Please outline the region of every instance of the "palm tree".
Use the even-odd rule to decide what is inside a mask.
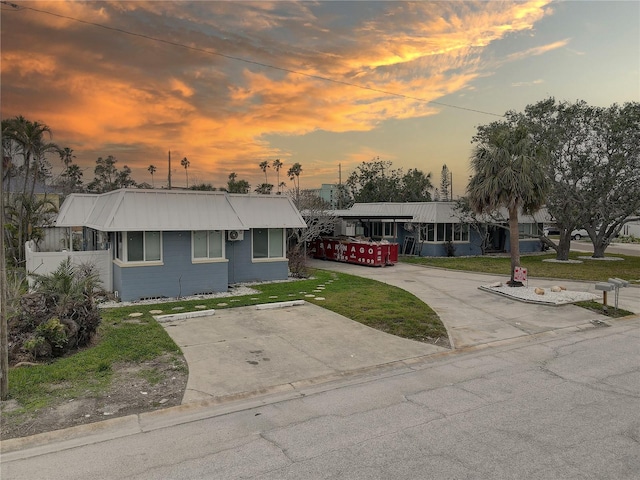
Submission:
[[[186,181],[186,185],[188,189],[188,174],[187,170],[190,165],[190,164],[189,160],[185,157],[181,160],[181,164],[185,169]]]
[[[63,191],[65,195],[72,193],[77,192],[82,190],[82,180],[83,172],[80,167],[76,164],[70,164],[61,175],[63,179]]]
[[[296,202],[299,198],[300,185],[299,182],[299,177],[302,172],[302,166],[297,162],[288,170],[287,174],[290,180],[294,182],[294,186],[296,193]]]
[[[157,169],[154,165],[150,165],[147,170],[148,170],[152,177],[152,187],[155,188],[154,178],[153,176]]]
[[[24,176],[24,180],[21,193],[22,198],[29,197],[19,204],[19,210],[16,218],[26,217],[26,205],[33,201],[36,181],[42,174],[46,154],[55,151],[60,151],[59,147],[52,143],[44,141],[45,134],[51,135],[51,130],[47,125],[30,121],[21,116],[17,116],[3,123],[2,127],[3,141],[3,151],[6,143],[16,142],[17,148],[15,153],[22,156],[23,161],[22,166],[18,169]],[[17,225],[17,236],[20,254],[18,256],[19,261],[23,260],[24,243],[26,236],[24,229],[25,223],[20,221]],[[29,178],[33,174],[30,190],[28,192]]]
[[[73,153],[73,149],[72,149],[68,147],[64,147],[66,148],[60,150],[59,152],[60,158],[66,168],[68,168],[73,161],[73,158],[77,158],[76,157]]]
[[[522,126],[496,122],[477,137],[479,144],[475,146],[470,160],[474,174],[470,180],[467,190],[471,208],[478,213],[489,213],[503,207],[508,210],[509,220],[511,264],[511,278],[509,286],[523,286],[520,282],[514,282],[514,268],[520,265],[518,214],[521,209],[524,213],[532,213],[540,209],[543,204],[548,180],[545,174],[546,154],[542,148],[534,143],[527,129]]]
[[[267,184],[268,183],[267,174],[267,170],[270,166],[268,161],[264,160],[266,161],[262,161],[259,165],[260,169],[262,170],[265,175],[265,182],[263,183]]]
[[[280,191],[281,183],[279,180],[279,172],[282,166],[283,166],[283,162],[280,161],[280,159],[275,159],[277,160],[274,160],[272,165],[275,170],[277,174],[277,187],[278,185],[277,194],[281,194],[281,189]]]
[[[31,165],[34,161],[35,171],[39,170],[35,164],[40,160],[38,153],[45,153],[42,146],[46,146],[45,150],[49,151],[52,145],[43,143],[44,134],[47,133],[51,136],[51,129],[46,125],[29,121],[22,116],[18,116],[9,120],[6,130],[4,128],[2,133],[18,144],[20,152],[23,158],[23,163],[22,168],[24,175],[24,183],[22,193],[26,194],[29,176],[31,172]]]

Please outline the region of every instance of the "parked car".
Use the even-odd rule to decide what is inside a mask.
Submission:
[[[579,240],[584,237],[588,237],[588,232],[584,229],[576,229],[571,232],[571,238],[574,240]]]

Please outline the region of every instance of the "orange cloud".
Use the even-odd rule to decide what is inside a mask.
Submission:
[[[472,87],[472,82],[483,74],[483,47],[511,33],[530,30],[545,14],[546,1],[514,2],[463,2],[373,3],[371,16],[362,21],[355,15],[350,26],[331,24],[336,18],[320,15],[330,4],[267,2],[146,2],[31,2],[24,5],[140,34],[134,37],[67,19],[34,12],[8,12],[2,35],[3,112],[46,121],[56,134],[78,151],[115,155],[144,176],[148,164],[163,159],[169,149],[190,159],[194,177],[225,179],[229,171],[258,176],[258,160],[280,158],[294,161],[292,152],[280,151],[265,140],[267,135],[297,136],[320,130],[339,133],[371,131],[388,119],[400,120],[435,115],[441,108],[428,102]],[[566,40],[514,53],[506,61],[539,54],[566,45]],[[344,165],[370,159],[376,152],[363,149],[345,154]],[[308,76],[234,61],[228,57],[242,58],[304,73]],[[309,169],[329,175],[334,166],[328,167],[319,159],[309,159]],[[151,41],[140,36],[156,37],[205,50],[197,51]],[[5,86],[24,85],[22,92]],[[333,78],[336,83],[309,76]],[[82,159],[90,166],[95,157]]]

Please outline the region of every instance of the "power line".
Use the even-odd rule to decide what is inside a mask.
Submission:
[[[498,117],[504,117],[504,115],[494,113],[431,100],[363,85],[313,74],[306,73],[295,70],[230,55],[206,49],[143,34],[80,19],[73,17],[31,7],[21,5],[17,5],[4,0],[0,0],[0,4],[3,4],[12,7],[17,10],[28,10],[61,18],[96,27],[140,38],[194,51],[205,54],[217,56],[231,60],[294,74],[314,79],[333,83],[398,97],[430,104]]]

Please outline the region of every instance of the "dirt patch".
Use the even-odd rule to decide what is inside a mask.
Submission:
[[[166,355],[153,360],[141,363],[117,364],[113,366],[113,376],[110,386],[99,395],[82,398],[60,399],[54,404],[40,410],[26,414],[20,412],[20,405],[13,400],[2,403],[2,421],[0,436],[2,440],[31,435],[101,421],[106,419],[157,410],[181,404],[188,380],[188,369],[184,358]]]

